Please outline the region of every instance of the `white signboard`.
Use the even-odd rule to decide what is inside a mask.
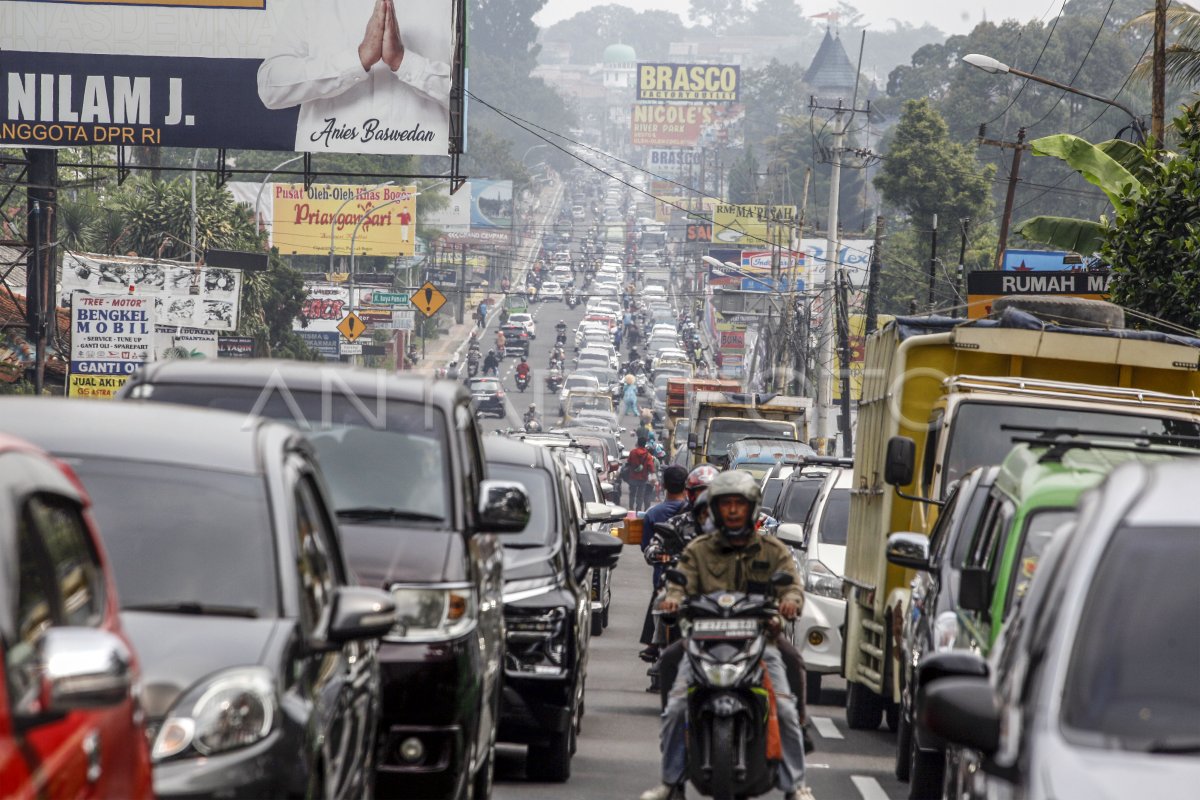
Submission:
[[[393,328],[399,330],[406,330],[410,331],[415,329],[415,321],[416,311],[409,309],[397,309],[393,311]]]
[[[62,299],[78,293],[98,294],[123,293],[127,296],[154,298],[157,320],[168,326],[199,328],[214,331],[233,331],[237,329],[243,276],[241,270],[201,267],[181,262],[66,252],[63,258]]]
[[[305,282],[306,299],[301,310],[301,317],[308,322],[303,326],[301,319],[297,320],[293,326],[295,330],[326,332],[337,332],[337,326],[349,311],[349,288],[344,284],[324,282]]]
[[[154,353],[155,360],[184,359],[216,359],[218,354],[218,337],[217,332],[203,329],[162,327],[158,326],[155,336]]]
[[[453,196],[449,192],[450,188],[448,184],[421,191],[426,196],[434,195],[440,198],[443,204],[441,208],[435,211],[427,211],[423,208],[419,209],[422,224],[447,232],[466,232],[470,230],[471,214],[471,185],[468,181]]]

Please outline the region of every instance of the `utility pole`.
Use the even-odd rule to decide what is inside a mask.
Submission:
[[[847,458],[852,455],[853,450],[851,416],[850,412],[851,400],[851,359],[849,339],[849,323],[848,276],[840,269],[837,275],[837,326],[839,350],[839,364],[841,408],[839,425],[842,445],[842,455]]]
[[[1165,56],[1166,20],[1168,0],[1155,0],[1153,42],[1152,85],[1152,109],[1151,132],[1155,148],[1161,150],[1163,146],[1165,106]]]
[[[841,159],[846,133],[858,109],[845,107],[840,99],[834,107],[818,105],[815,98],[810,98],[810,108],[828,110],[834,113],[832,124],[833,135],[826,249],[825,277],[820,286],[821,310],[819,349],[815,367],[818,371],[816,404],[818,417],[818,435],[823,452],[827,440],[832,438],[832,370],[834,339],[834,276],[842,271],[840,260],[839,217]],[[843,125],[843,115],[848,112],[851,118]],[[863,113],[871,113],[869,104]]]
[[[25,151],[28,164],[27,215],[27,241],[31,243],[32,250],[26,262],[27,276],[26,305],[27,341],[34,347],[34,362],[30,376],[36,395],[43,393],[48,332],[51,326],[56,326],[55,292],[56,278],[54,246],[56,239],[57,199],[57,149],[29,149]]]
[[[927,308],[931,311],[934,307],[935,299],[935,284],[937,257],[938,216],[935,212],[932,216],[931,247],[931,253],[928,271],[928,287]]]
[[[799,254],[803,245],[803,236],[812,170],[809,166],[805,171],[802,189],[802,196],[796,225],[790,236],[789,268],[787,272],[786,313],[788,321],[787,330],[789,334],[787,341],[790,358],[789,368],[792,376],[789,382],[789,393],[796,396],[805,396],[806,389],[803,379],[805,368],[803,360],[807,358],[807,327],[801,325],[797,287],[799,275]]]
[[[459,247],[458,298],[456,313],[456,324],[463,324],[465,319],[466,285],[466,244],[462,243]]]
[[[961,238],[959,258],[956,275],[956,296],[964,302],[962,306],[956,305],[952,315],[956,317],[960,316],[960,310],[965,317],[966,311],[964,290],[965,270],[965,256],[968,240],[968,230],[970,222],[970,217],[960,220]]]
[[[864,334],[869,335],[877,330],[881,264],[881,250],[884,228],[884,219],[881,215],[876,217],[874,239],[870,257],[864,328]]]
[[[981,125],[977,139],[977,143],[1010,149],[1014,150],[1006,197],[1004,211],[1002,216],[997,253],[994,265],[995,270],[1001,269],[1003,262],[1003,256],[1006,249],[1020,167],[1022,152],[1028,147],[1025,143],[1026,131],[1023,127],[1019,129],[1016,143],[989,139],[985,138],[986,126]]]

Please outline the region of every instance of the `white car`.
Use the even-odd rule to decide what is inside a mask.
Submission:
[[[510,313],[507,320],[511,324],[516,324],[520,325],[529,333],[530,339],[536,339],[536,323],[532,315],[528,313]]]
[[[554,266],[552,273],[555,280],[568,284],[573,281],[573,275],[569,264],[558,264]]]
[[[621,291],[621,287],[616,283],[608,281],[594,281],[591,287],[592,294],[603,296],[611,296],[615,297],[620,295]]]
[[[564,295],[562,285],[555,281],[544,281],[538,292],[538,297],[544,302],[553,301],[563,301]]]
[[[643,286],[642,291],[643,296],[649,301],[657,299],[666,299],[667,293],[664,287],[660,285],[655,284]]]
[[[801,652],[807,672],[806,690],[808,703],[819,703],[822,675],[840,674],[842,667],[842,628],[845,618],[845,602],[842,591],[848,532],[850,493],[853,487],[853,470],[834,468],[826,478],[803,526],[786,523],[779,526],[777,536],[793,548],[804,584],[805,601],[800,617],[796,620],[793,641]]]

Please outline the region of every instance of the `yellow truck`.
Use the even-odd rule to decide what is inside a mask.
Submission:
[[[745,437],[784,437],[803,442],[808,441],[808,422],[813,404],[812,399],[778,394],[759,394],[719,391],[696,391],[693,396],[688,437],[688,447],[692,454],[691,467],[706,463],[726,467],[728,460],[727,449],[730,444]]]
[[[851,728],[874,729],[885,715],[890,728],[896,726],[896,704],[902,694],[899,643],[913,572],[887,563],[886,541],[893,532],[915,531],[929,535],[940,502],[951,483],[976,466],[1000,463],[1012,446],[1013,436],[1052,435],[1056,429],[1144,434],[1148,440],[1195,446],[1200,424],[1200,340],[1143,332],[1044,326],[1027,316],[968,324],[944,318],[901,318],[868,338],[857,427],[854,475],[843,591],[847,600],[842,671],[848,682],[846,717]]]

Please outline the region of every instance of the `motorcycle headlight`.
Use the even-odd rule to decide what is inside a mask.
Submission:
[[[712,685],[719,688],[734,686],[745,674],[750,665],[750,661],[736,661],[728,663],[719,663],[703,662],[702,667],[706,680]]]
[[[183,754],[193,757],[209,756],[249,746],[265,738],[273,728],[277,716],[278,706],[274,679],[266,668],[254,667],[229,670],[218,674],[204,684],[193,689],[178,700],[157,733],[152,750],[152,759],[157,762]]]
[[[821,562],[811,558],[807,563],[805,574],[805,590],[816,595],[837,599],[842,599],[842,578],[834,573]]]
[[[938,615],[934,622],[933,629],[933,642],[934,652],[940,652],[954,648],[958,640],[959,628],[957,614],[953,611],[945,611]]]
[[[454,638],[468,632],[477,622],[477,598],[473,588],[465,585],[453,587],[412,587],[395,585],[390,589],[396,608],[396,624],[384,638],[389,641],[407,642],[420,641],[434,641]]]

